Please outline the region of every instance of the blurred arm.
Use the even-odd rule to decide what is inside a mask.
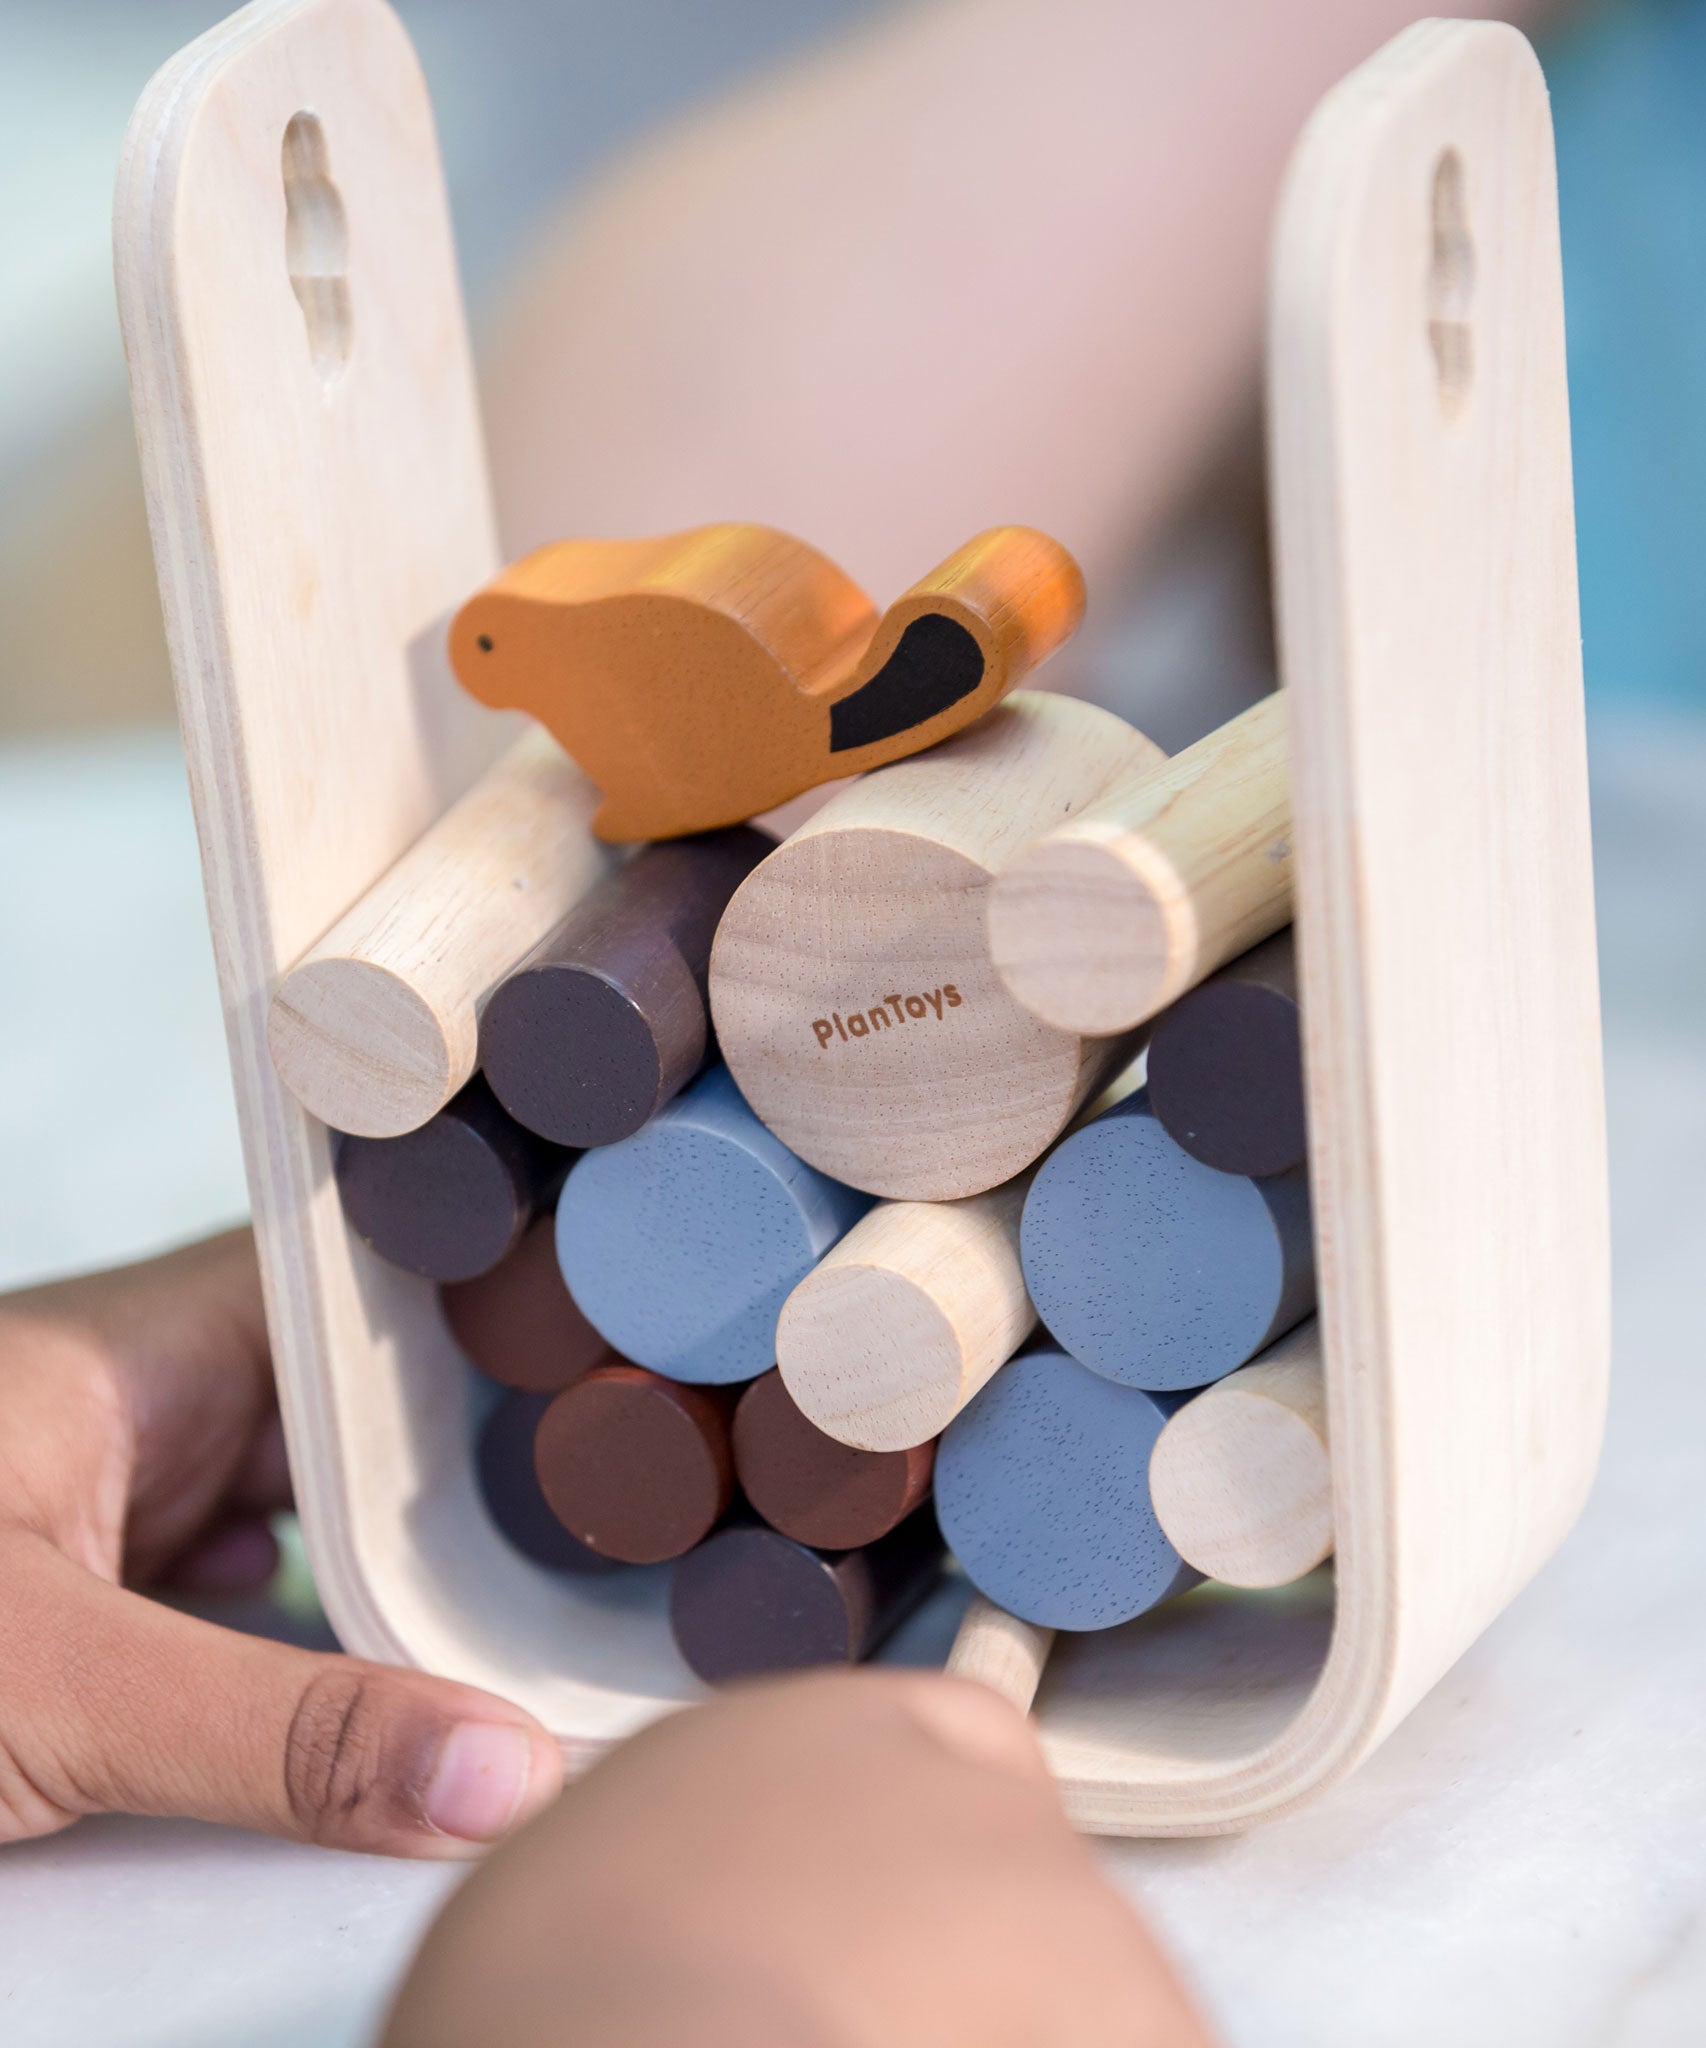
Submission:
[[[565,534],[642,534],[723,518],[768,521],[811,540],[885,601],[982,527],[1014,519],[1042,526],[1075,550],[1091,579],[1150,540],[1238,423],[1255,387],[1270,219],[1285,161],[1311,106],[1334,81],[1417,15],[1414,0],[944,0],[895,14],[669,132],[614,169],[545,240],[489,357],[488,409],[505,544],[511,554]],[[1508,17],[1531,27],[1537,0],[1506,0]]]

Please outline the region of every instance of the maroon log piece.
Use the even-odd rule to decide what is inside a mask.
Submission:
[[[543,1494],[560,1520],[581,1541],[606,1556],[628,1563],[655,1563],[683,1555],[713,1528],[733,1499],[735,1480],[729,1434],[737,1388],[686,1386],[623,1360],[596,1367],[552,1401],[540,1423],[535,1443],[536,1468]]]
[[[549,1568],[578,1575],[597,1575],[618,1569],[617,1565],[579,1542],[559,1521],[543,1497],[534,1467],[534,1433],[551,1397],[537,1394],[508,1393],[494,1407],[480,1429],[475,1452],[476,1482],[489,1514],[502,1535],[527,1558]]]
[[[1192,1157],[1216,1170],[1259,1178],[1280,1174],[1304,1163],[1307,1154],[1300,1018],[1292,931],[1288,928],[1237,958],[1174,1004],[1156,1024],[1147,1054],[1150,1108],[1169,1135]]]
[[[871,1452],[843,1444],[816,1427],[798,1408],[775,1369],[751,1383],[739,1401],[732,1430],[736,1475],[749,1503],[772,1527],[801,1543],[828,1550],[854,1549],[878,1541],[923,1502],[929,1493],[935,1457],[935,1440],[901,1451]]]
[[[843,1552],[819,1552],[760,1524],[739,1522],[720,1530],[677,1564],[671,1589],[670,1621],[677,1648],[694,1673],[712,1685],[770,1672],[858,1662],[873,1652],[937,1584],[946,1555],[932,1508],[926,1505],[872,1546]]]
[[[441,1111],[417,1130],[390,1139],[339,1135],[334,1149],[334,1171],[348,1223],[373,1251],[393,1265],[440,1282],[464,1281],[493,1269],[515,1246],[531,1221],[553,1205],[573,1155],[523,1129],[508,1116],[481,1077],[476,1077]]]
[[[608,1146],[636,1132],[698,1072],[710,1047],[706,991],[710,952],[718,921],[735,889],[776,843],[760,830],[736,828],[645,848],[590,892],[517,966],[488,1000],[479,1023],[482,1069],[507,1110],[528,1128],[566,1146]]]
[[[533,1222],[512,1252],[487,1274],[441,1287],[440,1298],[447,1324],[461,1351],[480,1372],[510,1388],[553,1395],[573,1383],[594,1365],[614,1354],[577,1307],[563,1280],[556,1253],[553,1217],[545,1216]]]

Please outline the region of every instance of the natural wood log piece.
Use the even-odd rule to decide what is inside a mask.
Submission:
[[[735,1413],[732,1438],[736,1472],[742,1492],[755,1511],[774,1528],[801,1543],[832,1550],[862,1547],[887,1534],[928,1497],[934,1465],[935,1443],[927,1441],[904,1449],[872,1451],[850,1447],[817,1427],[798,1407],[777,1371],[756,1379],[744,1392]]]
[[[1140,1090],[1070,1135],[1040,1167],[1030,1187],[1021,1224],[1021,1256],[1028,1291],[1050,1333],[1086,1366],[1128,1385],[1175,1392],[1202,1386],[1238,1368],[1315,1308],[1314,1245],[1307,1173],[1303,1168],[1262,1180],[1216,1172],[1189,1157],[1163,1130]]]
[[[934,1439],[1030,1334],[1038,1316],[1027,1292],[1020,1257],[1020,1223],[1031,1176],[1028,1172],[999,1188],[951,1202],[891,1202],[872,1208],[795,1288],[782,1309],[776,1336],[777,1360],[789,1393],[820,1430],[867,1451],[896,1451]]]
[[[844,1182],[896,1199],[938,1201],[980,1193],[1012,1178],[1036,1158],[1107,1075],[1129,1061],[1134,1039],[1088,1039],[1043,1023],[1010,996],[990,962],[983,907],[991,879],[1024,840],[1086,806],[1134,768],[1161,758],[1154,744],[1108,712],[1071,699],[1020,691],[970,731],[920,757],[868,776],[837,796],[753,872],[728,905],[712,954],[711,999],[719,1046],[749,1103],[798,1155]]]
[[[478,1076],[450,1104],[417,1130],[385,1140],[340,1134],[334,1149],[334,1173],[347,1223],[382,1259],[404,1270],[442,1283],[469,1280],[489,1272],[512,1253],[530,1224],[555,1200],[573,1156],[525,1131],[510,1118]]]
[[[1294,940],[1289,927],[1235,959],[1168,1009],[1155,1023],[1148,1050],[1147,1084],[1152,1111],[1174,1140],[1195,1159],[1222,1172],[1268,1177],[1303,1165],[1307,1155],[1306,1114]]]
[[[932,1509],[924,1505],[872,1546],[840,1552],[817,1551],[767,1527],[739,1523],[719,1531],[677,1564],[672,1583],[669,1621],[678,1649],[694,1674],[713,1685],[780,1671],[859,1662],[873,1653],[939,1582],[946,1558]]]
[[[1291,916],[1292,864],[1284,700],[1277,691],[1165,764],[1149,768],[1018,853],[997,876],[988,904],[990,946],[996,966],[1013,996],[1044,1021],[1064,1030],[1104,1034],[1128,1029],[1152,1016],[1221,964],[1287,922]]]
[[[495,990],[480,1016],[480,1067],[502,1103],[525,1126],[561,1144],[582,1148],[611,1144],[635,1133],[701,1071],[710,1042],[706,989],[711,947],[718,920],[735,888],[776,843],[765,832],[737,828],[645,848],[592,889]]]
[[[640,541],[570,540],[535,550],[461,607],[449,643],[456,674],[481,702],[529,711],[550,729],[605,793],[593,827],[606,840],[660,839],[745,821],[823,782],[869,769],[937,743],[978,718],[1077,629],[1083,608],[1083,580],[1069,553],[1045,535],[1022,527],[996,528],[975,537],[878,617],[865,594],[814,548],[766,527],[726,523]]]
[[[1188,1564],[1215,1580],[1249,1589],[1288,1585],[1326,1560],[1333,1548],[1332,1483],[1318,1324],[1312,1318],[1268,1349],[1260,1358],[1186,1402],[1163,1428],[1150,1463],[1151,1496],[1162,1530]]]
[[[544,1394],[558,1393],[607,1355],[609,1347],[577,1307],[564,1282],[556,1254],[553,1217],[544,1214],[531,1223],[516,1246],[498,1265],[476,1278],[441,1286],[440,1299],[446,1322],[461,1351],[481,1373],[507,1387]]]
[[[943,1536],[978,1591],[1006,1613],[1042,1629],[1085,1630],[1117,1626],[1198,1581],[1160,1529],[1149,1494],[1149,1457],[1178,1398],[1117,1384],[1085,1368],[1056,1345],[1040,1344],[1011,1361],[944,1434],[938,1453],[936,1499]]]
[[[267,1040],[275,1070],[300,1103],[333,1129],[368,1137],[392,1137],[418,1128],[447,1103],[476,1071],[479,1007],[494,987],[606,870],[612,856],[590,834],[597,791],[546,734],[533,731],[519,740],[379,878],[284,975],[267,1010]]]
[[[945,1667],[947,1675],[976,1680],[997,1692],[1022,1713],[1030,1712],[1055,1638],[1055,1629],[1019,1620],[981,1595],[975,1593],[962,1619]]]

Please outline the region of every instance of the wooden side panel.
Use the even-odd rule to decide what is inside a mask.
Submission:
[[[381,1267],[346,1232],[331,1180],[327,1134],[282,1091],[265,1050],[265,1010],[280,975],[512,740],[520,726],[469,701],[451,679],[443,650],[446,616],[498,566],[482,439],[430,105],[408,38],[382,0],[259,0],[184,50],[145,90],[127,138],[115,202],[115,265],[154,543],[172,650],[293,1467],[315,1571],[342,1639],[360,1653],[417,1662],[513,1692],[571,1736],[627,1727],[648,1702],[540,1670],[539,1645],[573,1619],[572,1596],[516,1560],[476,1509],[469,1470],[465,1376],[428,1286]],[[674,1659],[651,1656],[659,1692],[683,1689]]]
[[[1159,1622],[1143,1646],[1098,1645],[1044,1686],[1044,1719],[1072,1809],[1084,1824],[1134,1832],[1205,1832],[1286,1811],[1345,1772],[1413,1705],[1555,1547],[1577,1514],[1599,1455],[1609,1345],[1606,1172],[1556,200],[1548,101],[1537,61],[1521,35],[1500,25],[1428,22],[1411,29],[1327,96],[1300,143],[1282,203],[1274,261],[1269,367],[1272,497],[1283,663],[1291,711],[1297,906],[1337,1546],[1337,1599],[1330,1644],[1312,1685],[1303,1649],[1309,1600],[1219,1601],[1186,1638],[1187,1613]],[[1216,1662],[1241,1668],[1240,1698],[1213,1695]]]
[[[1303,997],[1333,1445],[1356,1487],[1340,1537],[1340,1580],[1391,1586],[1394,1651],[1381,1725],[1404,1713],[1554,1549],[1578,1512],[1599,1457],[1609,1349],[1608,1229],[1603,1099],[1558,227],[1549,103],[1534,54],[1512,29],[1425,23],[1361,74],[1358,91],[1328,104],[1297,167],[1282,222],[1274,316],[1273,419],[1282,639],[1293,696]]]

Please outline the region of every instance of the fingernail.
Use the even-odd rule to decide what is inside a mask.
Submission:
[[[473,1842],[493,1842],[507,1832],[517,1816],[527,1792],[531,1773],[532,1745],[525,1729],[500,1724],[467,1722],[455,1725],[446,1739],[425,1794],[425,1814],[431,1825],[442,1833]]]

